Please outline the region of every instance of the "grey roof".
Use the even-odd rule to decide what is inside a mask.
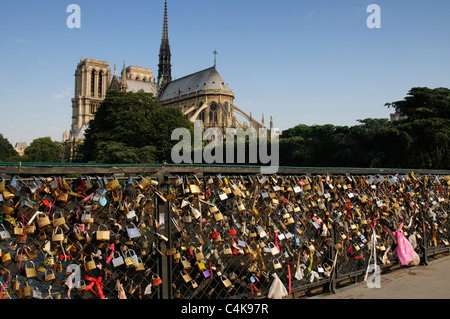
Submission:
[[[170,82],[165,89],[160,99],[162,101],[192,93],[195,93],[196,91],[209,90],[220,90],[232,92],[228,85],[224,81],[214,66],[209,68]]]
[[[156,97],[158,94],[158,89],[155,83],[151,82],[143,82],[145,81],[126,79],[127,83],[128,91],[134,92],[134,93],[138,92],[153,93]]]

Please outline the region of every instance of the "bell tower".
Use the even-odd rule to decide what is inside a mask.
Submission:
[[[168,83],[172,82],[171,71],[171,57],[169,41],[168,36],[168,32],[167,9],[167,0],[165,0],[164,12],[163,29],[159,55],[158,74],[158,86],[162,89]]]

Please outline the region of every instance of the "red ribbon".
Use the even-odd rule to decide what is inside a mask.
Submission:
[[[254,294],[254,290],[255,288],[256,292],[258,292],[258,288],[252,283],[250,283],[251,292],[252,294],[250,298],[251,299],[253,298]]]
[[[352,218],[351,213],[350,215],[351,207],[351,203],[350,199],[348,199],[347,204],[348,204],[347,211],[347,216],[348,218]]]
[[[104,285],[101,283],[103,278],[104,277],[99,277],[96,279],[92,277],[86,276],[85,279],[91,281],[93,281],[86,287],[85,291],[90,290],[96,295],[100,295],[101,299],[105,299],[105,297],[102,290]],[[99,292],[96,292],[92,289],[95,283],[96,286],[98,291]]]
[[[292,278],[291,273],[290,263],[288,263],[288,268],[289,284],[289,294],[291,294],[292,293],[291,288],[291,282]]]

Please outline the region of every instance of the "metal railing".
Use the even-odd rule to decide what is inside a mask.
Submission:
[[[104,298],[197,299],[267,298],[275,274],[280,278],[292,298],[317,288],[333,291],[337,285],[349,279],[364,276],[376,250],[376,262],[384,270],[398,265],[395,232],[403,222],[403,232],[415,245],[415,251],[424,264],[430,256],[449,250],[448,208],[450,171],[442,171],[342,168],[280,168],[276,175],[266,176],[259,175],[259,167],[243,166],[165,165],[47,165],[4,163],[0,165],[1,221],[4,238],[0,243],[2,254],[2,292],[4,298]],[[39,224],[44,216],[49,218],[49,224]]]

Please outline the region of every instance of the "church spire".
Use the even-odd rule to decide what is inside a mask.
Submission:
[[[167,0],[165,0],[164,11],[163,30],[161,42],[159,55],[158,74],[158,84],[161,89],[168,83],[172,81],[171,72],[171,56],[169,43],[168,32],[167,6]]]

